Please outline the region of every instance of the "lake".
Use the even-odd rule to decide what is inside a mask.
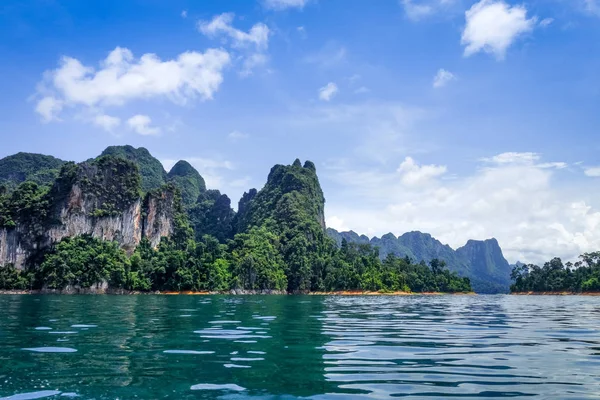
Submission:
[[[288,399],[310,397],[319,399],[413,397],[425,399],[444,398],[530,397],[565,399],[599,398],[600,390],[600,297],[566,296],[261,296],[68,296],[0,295],[0,399],[116,399],[277,398]]]

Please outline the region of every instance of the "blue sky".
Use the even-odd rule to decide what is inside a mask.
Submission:
[[[206,179],[209,186],[229,194],[234,204],[248,187],[261,187],[272,164],[291,163],[296,157],[315,161],[326,198],[327,225],[373,235],[419,230],[428,232],[455,248],[472,239],[498,238],[509,260],[539,262],[555,255],[571,260],[584,251],[600,250],[600,143],[600,0],[465,1],[461,0],[393,0],[95,1],[3,1],[0,7],[0,157],[22,151],[45,153],[76,161],[86,160],[113,143],[146,147],[168,167],[181,158],[190,161]]]

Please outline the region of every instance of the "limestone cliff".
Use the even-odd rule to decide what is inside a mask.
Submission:
[[[77,164],[69,163],[62,168],[60,175],[44,199],[44,212],[40,213],[43,217],[32,218],[28,215],[15,215],[16,226],[0,228],[0,265],[13,264],[19,269],[25,268],[30,257],[38,251],[49,247],[66,237],[87,234],[103,240],[117,241],[125,251],[132,252],[143,238],[147,238],[153,246],[157,246],[162,236],[169,236],[173,230],[173,218],[175,207],[175,187],[167,187],[149,192],[142,199],[140,187],[140,176],[137,167],[129,161],[106,156],[92,162]]]

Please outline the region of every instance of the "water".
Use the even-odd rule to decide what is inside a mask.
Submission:
[[[101,399],[294,398],[314,397],[318,399],[407,397],[429,399],[440,398],[530,397],[562,399],[600,398],[600,297],[423,296],[385,297],[257,296],[253,297],[205,296],[0,296],[0,399]]]

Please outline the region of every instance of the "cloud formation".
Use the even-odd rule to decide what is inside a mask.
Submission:
[[[455,75],[449,71],[448,71],[444,69],[439,69],[433,81],[433,87],[436,88],[440,88],[445,86],[450,82],[456,79]]]
[[[464,55],[468,57],[479,52],[484,52],[492,54],[498,59],[504,59],[507,49],[520,37],[532,31],[536,24],[537,18],[527,18],[527,11],[524,5],[516,5],[512,6],[501,0],[481,0],[465,12],[466,24],[462,34],[461,43],[465,46]]]
[[[78,108],[91,109],[123,105],[134,100],[160,98],[166,98],[176,103],[182,104],[192,99],[209,100],[219,88],[223,80],[223,71],[230,62],[230,56],[226,51],[219,49],[209,49],[203,53],[194,51],[182,53],[175,59],[163,61],[155,54],[147,53],[136,59],[130,49],[117,47],[101,62],[99,68],[84,65],[77,59],[65,56],[61,60],[57,69],[46,72],[43,82],[39,85],[37,95],[39,99],[35,108],[44,121],[56,120],[66,108]]]
[[[132,117],[127,120],[127,124],[132,130],[141,135],[157,135],[161,132],[160,128],[151,126],[152,121],[150,117],[146,115],[141,115],[139,114]]]
[[[330,101],[338,92],[338,88],[336,84],[332,82],[329,82],[328,84],[323,87],[322,86],[319,90],[319,99],[323,100],[324,101]]]
[[[571,173],[567,170],[540,167],[541,156],[517,152],[489,157],[499,162],[483,161],[472,173],[450,179],[435,179],[448,171],[443,166],[421,165],[408,156],[397,170],[392,172],[379,169],[356,170],[351,167],[327,169],[324,176],[342,185],[341,196],[352,196],[352,203],[361,206],[327,205],[326,211],[336,224],[350,227],[360,233],[381,235],[388,232],[391,226],[396,235],[413,230],[427,232],[455,248],[463,245],[469,239],[483,239],[494,237],[498,239],[509,261],[542,262],[557,255],[571,261],[581,253],[600,249],[600,208],[581,199],[578,193],[553,184],[558,174]],[[419,183],[424,176],[429,184],[406,185],[406,181]]]
[[[287,9],[294,8],[301,9],[307,4],[308,0],[263,0],[263,6],[268,9],[279,11]]]

